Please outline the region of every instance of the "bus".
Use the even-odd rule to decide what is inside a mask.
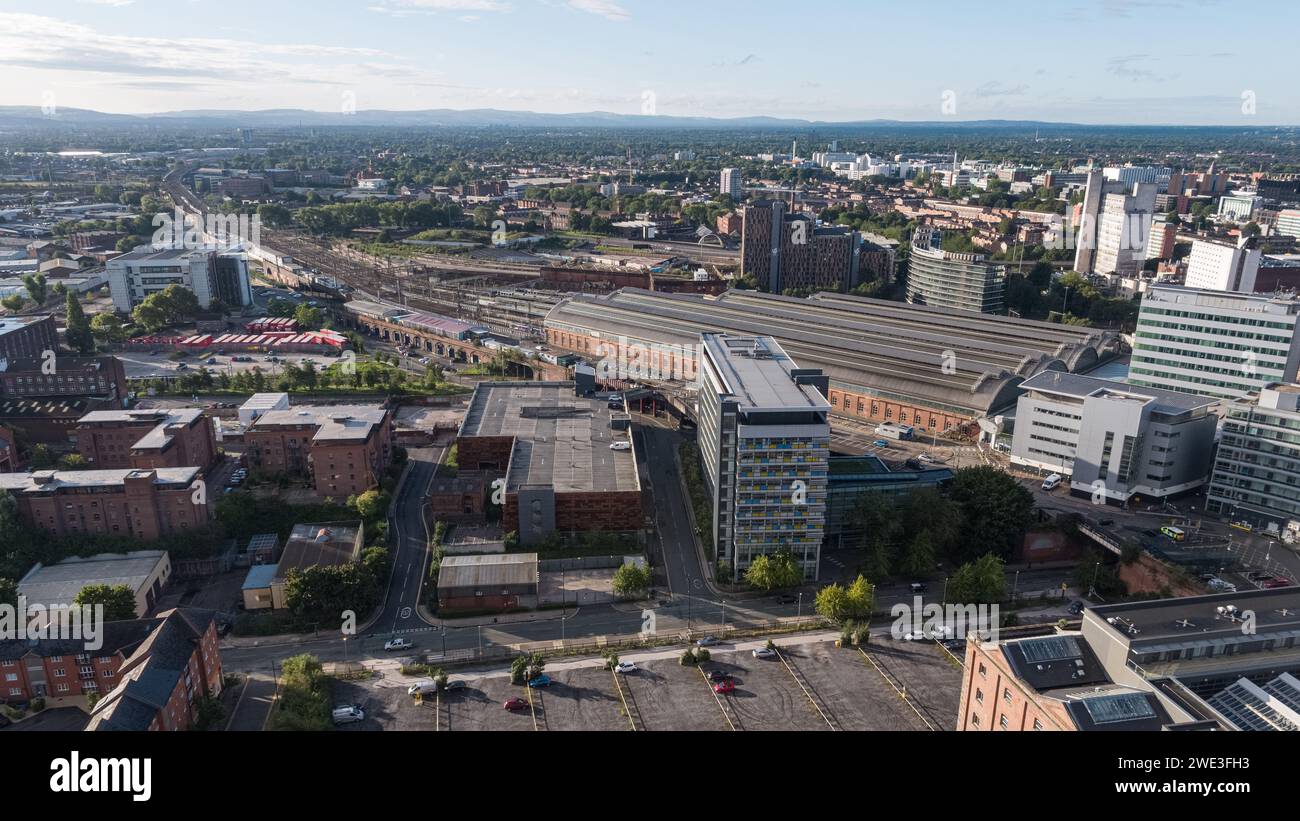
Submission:
[[[1177,542],[1181,542],[1185,540],[1186,536],[1185,531],[1180,528],[1172,526],[1162,526],[1160,529],[1161,534]]]
[[[913,437],[913,428],[907,425],[891,424],[887,423],[879,425],[874,429],[876,435],[897,440],[911,440]]]

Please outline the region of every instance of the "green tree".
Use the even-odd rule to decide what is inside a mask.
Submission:
[[[1005,597],[1005,573],[1003,560],[991,553],[987,553],[973,561],[959,566],[947,582],[946,601],[964,604],[990,604],[1001,602]]]
[[[324,318],[323,312],[319,308],[310,306],[306,304],[297,306],[293,314],[294,318],[301,327],[306,330],[317,330],[321,328]]]
[[[771,590],[796,586],[803,580],[803,572],[798,562],[789,551],[779,551],[773,554],[764,554],[755,558],[747,569],[745,575],[746,582],[757,589],[767,592]]]
[[[38,305],[43,305],[48,295],[48,290],[46,278],[43,274],[37,273],[35,274],[28,274],[23,277],[23,283],[33,301]]]
[[[85,470],[88,466],[87,460],[80,453],[71,453],[60,457],[57,463],[60,470]]]
[[[136,605],[134,593],[131,588],[125,585],[92,584],[82,588],[74,598],[73,605],[104,605],[104,620],[109,621],[118,621],[136,618]]]
[[[949,496],[960,507],[964,524],[960,536],[947,555],[956,562],[969,562],[989,551],[1005,559],[1012,555],[1032,520],[1034,503],[1032,494],[1013,477],[996,468],[981,466],[959,469],[949,488]]]
[[[95,338],[107,343],[120,343],[126,341],[129,336],[123,321],[117,314],[110,312],[102,312],[92,316],[90,323],[91,331]]]
[[[348,499],[348,507],[352,508],[366,521],[374,520],[387,511],[390,500],[387,493],[375,489],[371,489]]]
[[[26,298],[20,294],[16,293],[0,299],[0,305],[12,312],[17,312],[22,309],[26,302]]]
[[[92,353],[95,349],[95,342],[90,323],[84,312],[80,303],[75,294],[69,291],[65,299],[66,315],[66,324],[65,343],[72,349],[83,354]]]
[[[845,594],[846,616],[857,619],[869,618],[874,609],[875,601],[875,592],[874,587],[863,575],[859,575],[848,587]]]
[[[847,590],[841,584],[833,583],[822,588],[816,595],[814,605],[816,612],[824,618],[834,622],[839,622],[847,616],[850,610],[850,604]]]
[[[908,543],[900,555],[898,566],[900,572],[911,577],[921,577],[933,571],[936,566],[936,552],[932,535],[930,530],[924,529],[917,533]]]
[[[634,564],[624,564],[615,571],[612,584],[613,592],[617,595],[623,597],[631,597],[648,590],[651,584],[651,571],[646,567],[640,567]]]

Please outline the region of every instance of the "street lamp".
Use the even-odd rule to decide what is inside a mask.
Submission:
[[[1021,571],[1017,570],[1015,573],[1013,585],[1012,601],[1013,603],[1017,600],[1018,584],[1018,578]]]

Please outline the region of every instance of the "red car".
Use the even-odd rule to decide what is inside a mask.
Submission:
[[[724,694],[734,693],[735,687],[733,680],[725,679],[715,684],[713,690],[714,688],[715,693]]]
[[[521,698],[512,698],[504,702],[503,708],[510,711],[526,710],[530,707],[527,701]]]
[[[1286,587],[1290,586],[1293,584],[1287,579],[1279,577],[1276,577],[1262,582],[1260,587],[1267,589]]]

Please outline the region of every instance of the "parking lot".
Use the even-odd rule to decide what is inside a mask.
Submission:
[[[785,639],[779,658],[757,659],[751,652],[763,642],[753,641],[712,647],[711,659],[696,668],[679,664],[680,648],[629,654],[638,669],[617,676],[596,660],[551,660],[545,668],[551,685],[533,690],[511,684],[505,672],[453,674],[467,686],[426,699],[420,706],[405,691],[412,680],[393,673],[391,679],[338,684],[335,703],[360,703],[367,712],[366,721],[344,726],[350,730],[381,729],[456,731],[506,730],[527,731],[714,731],[949,730],[954,725],[961,682],[960,670],[935,644],[895,642],[883,637],[867,649],[871,659],[855,648],[836,648],[831,640]],[[714,672],[730,674],[734,692],[716,694],[708,676]],[[518,711],[505,710],[504,703],[512,698],[523,698],[528,706]]]

